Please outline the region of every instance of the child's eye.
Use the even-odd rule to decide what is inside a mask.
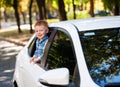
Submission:
[[[43,30],[39,30],[39,32],[45,31]]]
[[[38,30],[34,31],[37,32],[38,32]]]

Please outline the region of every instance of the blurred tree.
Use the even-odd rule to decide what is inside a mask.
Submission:
[[[56,12],[54,13],[58,14],[59,18],[60,21],[64,20],[68,20],[67,19],[65,8],[65,5],[63,0],[53,0],[51,1],[47,0],[47,7],[48,17],[49,15],[49,14],[52,9],[56,10]],[[49,3],[49,4],[48,5],[48,3]],[[48,8],[48,6],[49,6],[49,7]],[[58,11],[57,12],[57,10],[58,10]]]
[[[57,0],[46,0],[46,11],[47,17],[48,19],[51,18],[49,19],[53,18],[57,18],[58,11],[58,7]]]
[[[89,0],[65,0],[66,11],[67,11],[67,13],[69,13],[67,14],[69,20],[69,18],[71,19],[71,17],[74,19],[78,18],[78,13],[79,13],[85,10],[87,10],[87,4],[88,4],[88,2],[91,2]],[[72,13],[72,16],[68,16],[68,14],[70,14],[70,12]],[[73,17],[72,16],[73,16]]]
[[[17,23],[18,28],[18,32],[21,33],[22,33],[20,26],[20,19],[18,10],[18,6],[19,2],[18,4],[19,1],[17,0],[13,0],[13,7],[15,11],[15,15]]]
[[[69,12],[71,10],[71,6],[72,0],[65,0],[65,3],[67,12]]]
[[[46,19],[46,11],[45,0],[36,0],[39,10],[39,14],[40,12],[39,16],[40,20]]]
[[[53,7],[52,6],[52,1],[54,0],[46,0],[46,5],[47,3],[46,7],[46,11],[48,15],[47,14],[47,18],[50,18],[51,12],[49,11],[51,11]]]
[[[28,7],[27,9],[28,4],[28,0],[19,0],[19,8],[20,12],[22,15],[23,19],[23,23],[26,24],[26,14]]]
[[[2,15],[1,14],[2,14],[0,9],[0,28],[1,30],[1,23]],[[0,6],[1,6],[1,5],[0,4]]]
[[[73,15],[74,17],[72,18],[76,19],[76,17],[75,10],[76,6],[74,2],[74,0],[72,0],[73,8]]]
[[[3,11],[4,15],[5,22],[8,22],[8,16],[6,10],[6,8],[4,8],[4,13]]]
[[[90,0],[90,13],[91,17],[94,17],[94,1],[92,0]]]
[[[114,15],[119,15],[120,9],[120,0],[102,0],[104,4],[105,8],[107,8],[112,12],[113,12]]]
[[[64,20],[68,20],[67,19],[65,8],[65,5],[63,0],[58,0],[59,13],[59,17],[60,21]]]
[[[5,8],[8,7],[13,7],[15,11],[15,15],[18,28],[18,32],[21,33],[22,32],[20,28],[20,21],[18,9],[18,3],[19,5],[18,0],[2,0],[1,2],[1,6]]]
[[[80,1],[81,5],[80,8],[81,6],[80,10],[86,10],[87,8],[87,3],[90,1],[88,0],[82,0]]]
[[[12,5],[11,0],[7,1],[5,0],[1,0],[0,3],[0,7],[4,7],[4,13],[3,11],[5,23],[6,22],[8,21],[8,16],[6,11],[6,7],[10,7]]]
[[[76,15],[76,11],[79,10],[80,11],[82,9],[79,9],[81,3],[81,7],[82,5],[82,4],[80,0],[72,0],[73,10],[73,18],[76,19],[77,18]],[[85,0],[81,0],[83,1]]]
[[[30,29],[30,33],[33,33],[32,24],[32,9],[31,11],[33,0],[30,0],[29,3],[29,17]]]

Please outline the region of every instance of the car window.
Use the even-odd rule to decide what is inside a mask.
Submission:
[[[28,48],[28,52],[30,57],[32,57],[33,56],[36,49],[36,43],[37,37],[34,37],[34,38],[30,44]],[[48,37],[50,37],[52,30],[53,32],[52,28],[49,28],[49,32],[47,34]]]
[[[96,83],[102,87],[104,87],[104,86],[112,83],[113,85],[115,82],[115,85],[119,83],[120,85],[120,28],[113,28],[109,29],[104,29],[89,31],[84,31],[79,33],[83,50],[83,51],[86,61],[89,71],[90,74],[92,78]],[[110,87],[112,87],[111,85]]]
[[[36,39],[38,38],[35,37],[30,44],[28,48],[28,53],[31,58],[33,56],[36,49],[36,45],[35,47],[36,43]]]
[[[48,70],[51,69],[59,68],[64,67],[68,68],[70,72],[70,81],[76,82],[76,84],[78,80],[75,80],[78,78],[75,78],[77,75],[79,79],[79,74],[76,73],[78,73],[78,69],[76,69],[76,60],[74,52],[73,46],[71,42],[72,42],[69,36],[65,33],[61,31],[57,31],[57,32],[54,38],[52,39],[54,39],[52,44],[50,48],[48,53],[46,62],[45,66]],[[74,77],[74,80],[73,78]]]

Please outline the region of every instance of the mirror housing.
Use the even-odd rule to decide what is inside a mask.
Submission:
[[[66,68],[56,68],[58,69],[54,69],[46,71],[43,75],[42,74],[39,80],[41,84],[52,87],[54,86],[55,87],[56,86],[65,87],[69,85],[69,70]]]

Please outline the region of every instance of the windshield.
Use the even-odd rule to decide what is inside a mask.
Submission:
[[[79,33],[83,50],[85,58],[89,71],[90,74],[92,78],[95,82],[97,84],[102,87],[103,87],[108,84],[111,83],[120,83],[120,28],[114,28],[110,29],[104,29],[89,31],[84,31]]]

